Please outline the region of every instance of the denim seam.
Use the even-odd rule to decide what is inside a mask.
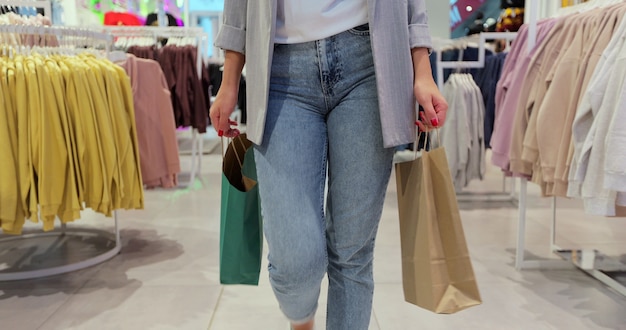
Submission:
[[[332,84],[337,85],[339,81],[343,80],[343,60],[340,56],[340,50],[338,44],[333,37],[330,53],[333,58],[333,62],[335,65],[333,68],[333,75]],[[333,97],[334,95],[334,88],[333,90]]]
[[[318,65],[320,83],[324,99],[325,107],[326,107],[325,112],[327,112],[330,107],[329,106],[328,94],[325,82],[324,73],[324,65],[323,61],[325,60],[323,57],[322,47],[321,43],[325,40],[319,40],[315,41]]]
[[[324,193],[325,195],[326,179],[321,180],[320,187],[320,210],[323,228],[323,236],[324,242],[327,242],[327,231],[326,233],[327,220],[326,215],[324,211],[325,204]],[[321,162],[321,178],[327,178],[328,162],[328,157],[327,159],[328,151],[328,136],[326,132],[326,139],[323,152]],[[328,269],[328,250],[326,247],[324,250],[325,269]]]
[[[370,31],[360,31],[355,29],[351,29],[347,31],[353,35],[362,36],[370,36]]]

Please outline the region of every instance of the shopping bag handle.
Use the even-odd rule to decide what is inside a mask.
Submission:
[[[243,162],[240,157],[237,151],[236,143],[233,141],[238,140],[245,154],[246,148],[246,147],[241,137],[241,135],[237,135],[236,137],[232,138],[233,144],[234,153],[241,168],[242,166],[243,168]],[[221,140],[222,156],[223,159],[225,157],[224,144],[224,138],[222,136]]]
[[[416,160],[419,152],[423,150],[426,151],[430,151],[427,149],[432,149],[432,146],[431,148],[427,148],[428,145],[429,147],[430,132],[422,132],[418,127],[416,130],[416,137],[414,145],[414,156]],[[441,146],[440,128],[436,128],[435,131],[436,131],[438,146]],[[419,143],[421,140],[423,134],[425,134],[426,135],[424,145],[422,149],[418,149],[419,147]]]

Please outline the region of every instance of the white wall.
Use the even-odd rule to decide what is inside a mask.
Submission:
[[[102,24],[98,15],[95,14],[85,7],[84,1],[74,0],[61,0],[63,8],[63,24],[67,26],[96,26]]]
[[[550,1],[530,0],[526,0],[525,17],[525,23],[529,23],[530,19],[531,8],[534,2],[537,6],[537,20],[545,18],[553,17],[561,7],[561,1]]]
[[[425,0],[428,12],[429,20],[429,25],[432,36],[446,39],[450,39],[450,4],[449,0]]]

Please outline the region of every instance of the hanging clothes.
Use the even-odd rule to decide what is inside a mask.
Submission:
[[[1,13],[0,18],[0,24],[23,25],[35,25],[39,26],[44,25],[48,26],[52,25],[51,18],[36,14],[31,15],[27,14],[21,13],[19,9],[15,9],[13,10],[7,10]]]
[[[449,103],[449,109],[446,120],[446,125],[439,129],[441,136],[441,142],[445,149],[456,191],[460,191],[475,179],[483,180],[486,168],[485,159],[484,128],[484,106],[481,91],[472,78],[471,74],[452,74],[444,86],[443,95]]]
[[[203,66],[200,77],[198,74],[196,65],[197,61],[197,47],[189,45],[182,46],[174,45],[167,45],[159,49],[154,46],[132,46],[128,48],[128,52],[140,58],[153,59],[160,63],[161,67],[166,79],[171,95],[171,99],[177,127],[192,127],[198,130],[199,133],[205,133],[208,125],[208,112],[211,99],[207,99],[208,95],[208,88],[205,92],[202,81],[209,79],[207,71]]]
[[[485,109],[484,131],[485,137],[485,148],[490,148],[490,143],[494,125],[495,117],[495,112],[496,86],[501,77],[501,74],[504,63],[508,54],[507,52],[495,54],[486,56],[485,61],[485,67],[476,74],[476,83],[480,89],[482,94],[483,102]]]
[[[478,61],[479,57],[479,48],[474,45],[465,45],[457,46],[453,45],[439,50],[434,50],[435,54],[431,55],[431,65],[435,81],[437,80],[436,73],[437,67],[436,56],[436,52],[441,52],[441,58],[442,62],[458,61],[462,61],[466,62],[471,61]],[[443,82],[445,83],[448,79],[450,75],[454,73],[454,69],[445,68],[443,71]],[[472,68],[467,71],[474,77],[476,81],[481,70],[477,68]],[[490,56],[495,53],[490,49],[485,49],[485,56]]]
[[[11,39],[5,42],[12,45],[35,46],[55,47],[58,46],[57,38],[52,35],[22,34],[18,35],[16,34],[8,35],[5,34],[5,39]],[[24,16],[11,12],[0,15],[0,25],[40,26],[50,26],[51,22],[50,18],[39,15],[35,16]]]
[[[74,56],[56,54],[47,56],[33,50],[30,55],[0,56],[0,86],[2,90],[0,118],[0,157],[2,161],[0,168],[0,221],[4,234],[20,234],[26,219],[36,222],[42,219],[44,231],[52,230],[57,217],[64,223],[79,219],[81,211],[85,206],[110,217],[115,209],[142,209],[144,204],[131,87],[125,71],[117,65],[88,53]]]
[[[626,143],[621,142],[623,98],[624,73],[622,69],[623,61],[619,60],[624,53],[623,44],[625,27],[626,3],[607,1],[564,16],[543,21],[538,28],[537,43],[529,56],[530,60],[507,58],[503,72],[503,80],[515,76],[520,87],[497,90],[505,97],[496,102],[497,107],[495,129],[492,137],[493,157],[494,164],[513,174],[531,177],[533,182],[538,183],[544,196],[580,197],[585,201],[585,211],[591,214],[616,216],[616,206],[626,206],[626,183],[621,178],[621,173],[626,173],[626,169],[620,155],[626,154]],[[524,72],[514,76],[511,72]]]
[[[514,137],[511,133],[514,125],[517,111],[518,101],[528,99],[529,92],[523,86],[526,80],[524,78],[533,66],[531,63],[535,54],[542,54],[536,46],[530,53],[527,51],[528,27],[524,24],[520,29],[517,37],[512,45],[502,70],[501,78],[497,84],[496,89],[496,106],[494,122],[494,128],[490,142],[492,153],[492,163],[508,173],[510,163],[509,152],[511,148],[511,141]],[[537,39],[541,41],[551,29],[552,24],[554,24],[554,20],[543,20],[538,25]]]
[[[626,20],[623,19],[603,53],[581,102],[576,111],[574,122],[572,127],[574,150],[569,175],[571,185],[568,189],[568,196],[584,198],[585,204],[585,210],[592,214],[612,216],[616,214],[615,206],[626,206],[626,180],[624,180],[626,168],[623,158],[626,147],[623,136],[626,113],[626,76],[624,72],[626,67],[626,59],[624,55],[626,50]]]
[[[151,188],[157,187],[172,188],[178,185],[177,176],[180,171],[180,164],[175,121],[171,101],[170,92],[164,75],[158,62],[151,60],[138,58],[129,54],[125,60],[117,63],[123,68],[129,76],[131,82],[137,127],[137,132],[141,163],[141,170],[143,181],[146,187]]]

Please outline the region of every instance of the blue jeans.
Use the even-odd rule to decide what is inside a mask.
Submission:
[[[275,46],[271,72],[270,94],[263,141],[255,150],[265,234],[269,249],[269,267],[270,281],[283,313],[295,324],[308,322],[316,313],[322,278],[328,273],[329,285],[327,312],[327,329],[360,330],[369,328],[374,286],[372,265],[374,244],[392,166],[394,148],[384,148],[383,142],[374,68],[367,26],[362,26],[319,41]],[[325,189],[328,178],[328,193],[325,200]]]

